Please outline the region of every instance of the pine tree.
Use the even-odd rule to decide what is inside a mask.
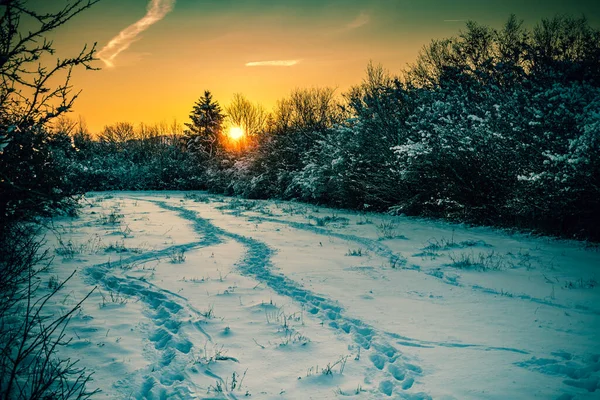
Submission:
[[[218,102],[214,101],[210,92],[206,90],[196,103],[190,115],[191,123],[186,123],[187,128],[185,135],[187,142],[187,147],[189,151],[211,157],[215,155],[218,148],[218,137],[221,132],[224,116]]]

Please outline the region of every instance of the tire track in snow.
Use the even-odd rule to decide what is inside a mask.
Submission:
[[[384,338],[386,332],[380,332],[373,327],[357,319],[349,318],[344,316],[344,310],[335,302],[327,297],[315,294],[283,275],[273,272],[273,266],[271,260],[274,251],[264,243],[249,237],[227,231],[214,225],[206,219],[202,218],[194,211],[181,207],[171,205],[165,202],[145,199],[164,209],[178,213],[180,217],[191,222],[195,230],[206,237],[217,241],[221,237],[232,239],[243,245],[247,249],[244,259],[238,262],[236,266],[242,274],[249,275],[264,283],[277,293],[290,298],[303,305],[309,313],[318,317],[331,328],[339,332],[350,335],[356,344],[366,351],[376,373],[380,380],[377,388],[379,393],[388,396],[398,396],[405,399],[420,400],[432,399],[425,393],[412,393],[406,392],[414,386],[415,381],[423,372],[420,367],[409,362],[404,355]]]

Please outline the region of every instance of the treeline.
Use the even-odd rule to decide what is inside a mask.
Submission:
[[[188,151],[182,139],[183,127],[178,123],[149,125],[141,124],[137,126],[125,122],[107,126],[103,130],[97,137],[92,137],[83,123],[75,123],[67,118],[62,118],[55,123],[52,129],[54,137],[62,137],[61,159],[66,180],[79,188],[81,192],[88,191],[123,190],[180,190],[197,189],[203,187],[201,180],[205,169],[193,152]]]
[[[415,63],[396,77],[379,66],[369,65],[363,82],[339,97],[329,88],[296,89],[269,113],[238,94],[224,111],[207,91],[196,103],[180,139],[153,147],[149,138],[113,142],[105,136],[114,127],[106,127],[98,141],[87,141],[88,150],[79,147],[77,172],[88,189],[207,189],[214,192],[256,198],[295,199],[346,208],[390,211],[396,213],[447,218],[456,221],[531,229],[563,236],[600,240],[600,32],[582,18],[557,17],[527,29],[513,15],[500,30],[469,22],[458,37],[433,41],[423,49]],[[227,137],[227,126],[242,126],[248,134],[239,142]]]

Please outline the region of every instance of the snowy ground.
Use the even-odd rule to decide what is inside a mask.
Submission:
[[[43,290],[77,270],[74,277],[55,299],[56,312],[73,306],[94,287],[98,287],[69,324],[70,345],[60,351],[95,372],[92,386],[101,388],[100,398],[186,398],[367,399],[600,399],[600,250],[579,243],[509,234],[485,228],[472,228],[417,219],[347,212],[287,202],[255,202],[196,193],[119,192],[88,194],[79,218],[57,220],[47,234],[47,244],[56,256]]]

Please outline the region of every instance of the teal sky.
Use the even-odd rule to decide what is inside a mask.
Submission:
[[[336,86],[339,93],[360,82],[368,61],[381,63],[392,72],[398,72],[415,59],[421,47],[432,39],[457,35],[467,19],[499,28],[512,12],[528,26],[558,14],[585,15],[593,26],[600,27],[600,1],[518,0],[383,0],[368,1],[348,0],[176,0],[170,12],[164,12],[112,59],[112,67],[98,60],[101,71],[78,71],[73,78],[74,87],[84,90],[75,106],[74,116],[83,115],[92,131],[99,131],[104,125],[122,121],[151,123],[176,119],[185,122],[195,100],[208,88],[224,106],[237,91],[271,109],[277,99],[284,97],[295,87]],[[101,0],[98,4],[76,17],[52,35],[59,55],[64,56],[77,51],[83,44],[97,42],[99,51],[122,31],[145,16],[150,0]],[[62,4],[62,0],[30,0],[31,7],[49,7]],[[246,66],[246,64],[266,61],[295,62],[287,66]]]

